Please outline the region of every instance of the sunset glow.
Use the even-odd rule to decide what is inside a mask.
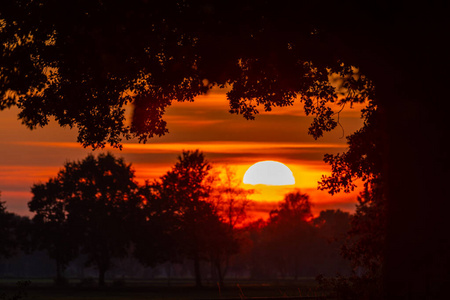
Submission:
[[[283,162],[290,170],[295,181],[285,185],[248,184],[244,182],[242,187],[256,191],[250,197],[254,204],[252,208],[254,217],[267,218],[269,211],[274,208],[287,192],[297,189],[309,194],[313,203],[313,214],[328,208],[339,208],[346,211],[353,211],[357,193],[331,196],[325,192],[317,190],[317,183],[323,174],[329,174],[331,168],[322,161],[324,153],[343,153],[347,146],[341,130],[337,129],[317,141],[307,135],[307,127],[311,121],[310,117],[305,116],[299,103],[291,107],[275,108],[271,113],[261,112],[254,121],[247,121],[241,116],[228,113],[228,102],[223,91],[214,89],[208,95],[200,96],[193,102],[175,102],[166,110],[165,119],[168,124],[169,133],[165,136],[149,140],[146,144],[141,144],[134,140],[124,141],[123,150],[114,149],[110,147],[94,151],[84,148],[76,142],[76,131],[66,128],[61,128],[52,121],[49,126],[31,131],[27,129],[17,121],[17,109],[4,110],[0,119],[0,182],[1,200],[6,202],[8,209],[23,215],[30,215],[27,205],[31,198],[30,188],[34,183],[43,182],[56,175],[66,161],[80,160],[90,153],[96,154],[108,151],[120,156],[133,165],[138,183],[143,183],[147,180],[154,180],[165,174],[173,165],[181,151],[199,149],[215,167],[228,166],[236,172],[236,179],[243,181],[245,172],[256,162],[269,160]],[[342,110],[340,121],[347,135],[363,125],[359,115],[359,108]]]

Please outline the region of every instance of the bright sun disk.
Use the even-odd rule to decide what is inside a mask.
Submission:
[[[243,179],[243,183],[255,185],[259,184],[279,186],[282,185],[291,185],[295,184],[295,179],[291,170],[287,166],[282,163],[275,161],[260,161],[260,162],[253,164],[246,172]]]

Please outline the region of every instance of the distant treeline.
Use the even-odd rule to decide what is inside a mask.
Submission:
[[[35,216],[31,219],[15,215],[6,211],[4,204],[0,202],[0,277],[54,277],[57,284],[65,284],[68,277],[89,278],[96,274],[99,285],[105,285],[105,278],[195,278],[196,285],[200,286],[206,280],[223,284],[225,276],[260,279],[287,278],[295,279],[306,276],[351,274],[350,262],[341,257],[341,250],[346,242],[352,216],[339,210],[323,210],[319,216],[313,218],[309,196],[297,190],[287,194],[275,210],[271,211],[269,219],[250,222],[246,213],[251,203],[248,198],[251,191],[243,189],[231,170],[226,168],[221,171],[214,169],[199,150],[182,152],[174,166],[163,176],[157,180],[140,185],[135,181],[133,169],[121,159],[109,154],[102,154],[97,157],[90,155],[81,161],[66,163],[60,172],[45,183],[37,184],[32,187],[33,197],[29,203],[30,210]]]

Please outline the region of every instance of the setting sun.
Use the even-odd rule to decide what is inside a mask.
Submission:
[[[243,183],[255,185],[260,184],[279,186],[282,185],[291,185],[295,184],[295,179],[291,170],[287,166],[282,163],[275,161],[261,161],[251,166],[246,172],[243,179]]]

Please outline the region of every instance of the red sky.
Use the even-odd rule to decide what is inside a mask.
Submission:
[[[330,168],[322,160],[324,154],[343,152],[346,148],[346,139],[342,138],[343,132],[339,127],[316,141],[306,133],[312,118],[304,116],[301,103],[297,102],[291,107],[275,109],[271,112],[258,114],[255,121],[247,121],[241,116],[228,113],[228,104],[225,94],[222,90],[214,90],[207,95],[198,97],[193,103],[181,103],[175,102],[168,108],[164,117],[168,124],[169,132],[166,136],[151,140],[146,144],[140,144],[135,141],[126,141],[122,151],[106,147],[104,151],[111,151],[133,165],[138,181],[156,178],[164,174],[175,162],[182,149],[200,149],[205,153],[208,160],[218,167],[226,164],[236,171],[236,175],[241,181],[247,168],[260,160],[274,160],[286,164],[292,171],[296,180],[295,185],[275,187],[242,185],[257,190],[252,199],[256,201],[252,211],[260,217],[268,217],[268,211],[276,206],[277,201],[281,200],[284,194],[295,188],[309,194],[314,207],[313,212],[317,214],[320,210],[331,208],[339,208],[346,211],[354,211],[357,193],[330,196],[325,192],[317,191],[317,182],[323,174],[329,174]],[[82,159],[93,150],[85,149],[76,143],[76,130],[61,128],[54,122],[46,127],[31,131],[25,128],[17,119],[16,108],[0,112],[0,182],[1,200],[6,202],[7,210],[23,215],[29,215],[27,203],[31,198],[30,188],[33,183],[43,182],[54,176],[66,161]],[[346,136],[362,126],[359,109],[345,109],[339,117]]]

